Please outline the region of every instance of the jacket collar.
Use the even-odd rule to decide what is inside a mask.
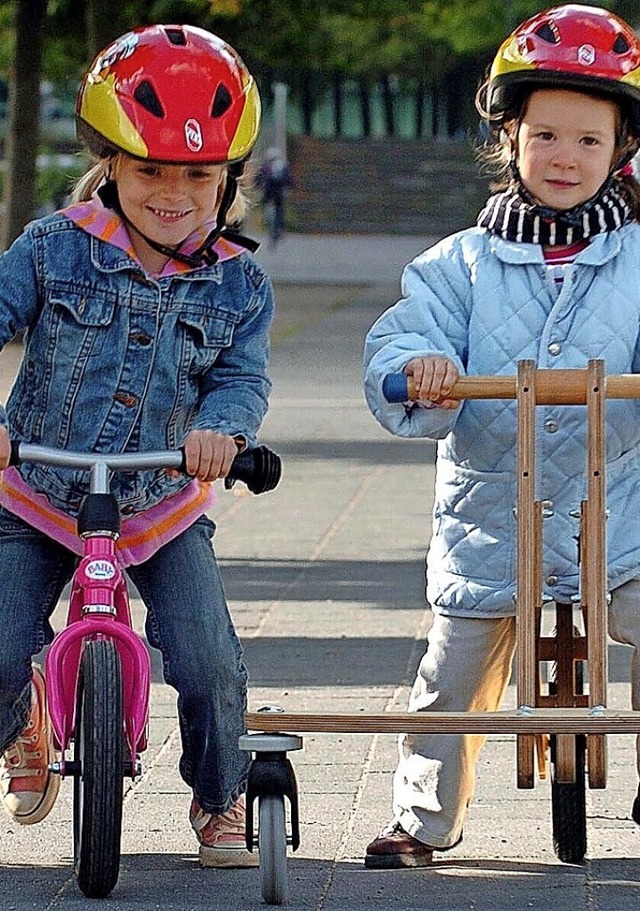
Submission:
[[[96,267],[108,271],[131,268],[131,261],[138,262],[126,225],[116,212],[104,206],[99,197],[95,196],[90,200],[67,207],[61,213],[91,237],[92,261]],[[178,260],[169,259],[162,272],[157,278],[179,274],[205,271],[209,278],[212,274],[210,267],[199,267],[195,269]],[[233,258],[245,252],[245,248],[221,237],[213,248],[218,255],[217,263]],[[214,222],[206,224],[187,238],[183,245],[184,253],[190,253],[197,249],[207,236]],[[213,275],[218,271],[213,269]]]
[[[578,254],[574,263],[579,264],[599,266],[613,259],[621,249],[624,233],[633,228],[634,222],[615,231],[596,235],[592,237],[588,246]],[[542,247],[538,244],[520,243],[492,236],[490,242],[492,252],[503,262],[513,264],[545,264]]]

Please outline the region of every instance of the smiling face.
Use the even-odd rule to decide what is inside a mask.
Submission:
[[[555,89],[541,89],[533,92],[527,102],[520,123],[516,140],[518,169],[524,186],[539,203],[558,210],[566,210],[583,203],[595,194],[607,178],[620,150],[615,147],[620,115],[617,105],[612,101],[574,91]]]
[[[174,248],[181,244],[192,232],[199,228],[216,213],[224,183],[225,165],[188,165],[166,164],[138,159],[122,154],[115,159],[113,176],[117,184],[119,200],[124,214],[134,230],[130,229],[132,243],[143,265],[153,270],[161,264],[158,253],[144,241],[143,235],[158,243]]]

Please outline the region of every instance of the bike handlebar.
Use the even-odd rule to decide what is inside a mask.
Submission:
[[[535,400],[537,404],[585,404],[587,389],[587,369],[543,369],[535,371]],[[515,399],[517,395],[517,379],[515,375],[503,376],[460,376],[447,398],[458,399]],[[401,373],[394,373],[384,376],[382,388],[383,394],[389,403],[400,403],[418,400],[413,378]],[[640,374],[612,374],[605,377],[605,397],[615,399],[640,398]]]
[[[185,473],[185,449],[161,451],[118,453],[95,453],[71,451],[20,442],[12,440],[10,465],[17,465],[23,462],[31,462],[90,470],[99,465],[110,471],[165,469],[176,469]],[[243,481],[251,492],[258,494],[272,490],[278,485],[281,475],[281,461],[279,456],[264,445],[246,450],[235,457],[225,483],[228,487],[237,480]]]

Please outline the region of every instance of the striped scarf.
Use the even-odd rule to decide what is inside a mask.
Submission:
[[[505,191],[490,197],[478,217],[477,224],[491,233],[510,241],[539,244],[545,246],[563,246],[587,239],[594,235],[615,230],[630,220],[631,216],[629,206],[621,193],[610,178],[593,197],[581,205],[568,210],[556,210],[537,204],[522,186],[513,185]]]

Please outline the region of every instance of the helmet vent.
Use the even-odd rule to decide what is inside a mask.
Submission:
[[[228,89],[222,84],[220,84],[216,91],[211,111],[211,115],[214,119],[220,117],[228,110],[232,103],[232,96]]]
[[[171,44],[178,46],[184,46],[187,44],[186,37],[182,29],[174,28],[166,28],[165,32]]]
[[[624,54],[631,48],[626,38],[620,33],[616,39],[612,49],[614,53],[619,54]]]
[[[156,117],[163,118],[165,113],[159,98],[151,83],[145,80],[137,86],[133,94],[135,100]]]
[[[549,43],[554,44],[560,43],[560,38],[556,29],[549,23],[545,22],[535,32],[541,39]]]

